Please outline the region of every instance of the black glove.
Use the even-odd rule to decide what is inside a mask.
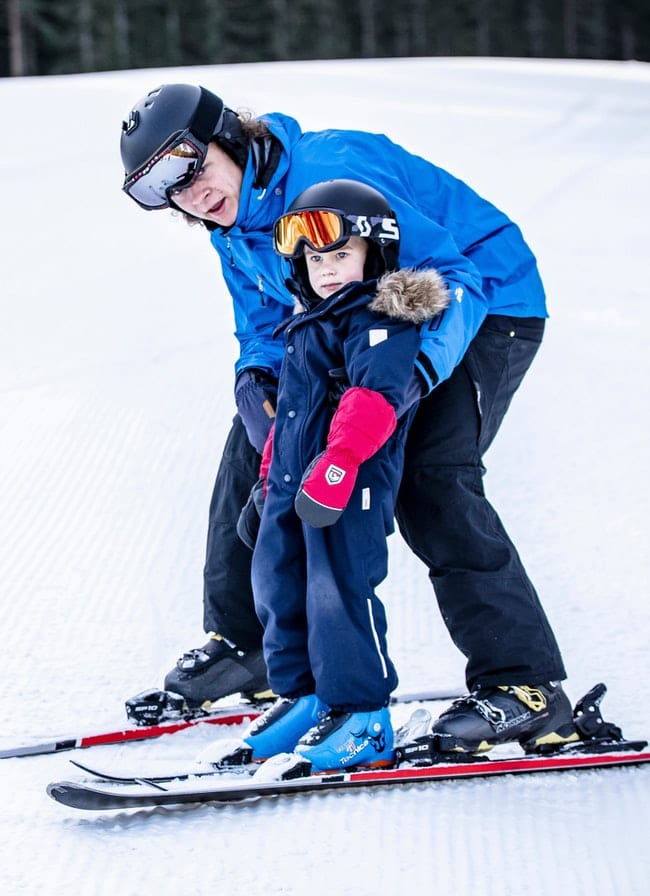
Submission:
[[[235,382],[235,399],[238,411],[244,425],[249,441],[261,455],[274,417],[277,398],[277,379],[267,371],[251,368],[240,373]]]
[[[260,526],[260,521],[264,505],[265,497],[265,478],[260,478],[253,487],[250,493],[246,504],[242,510],[238,519],[236,530],[239,537],[250,550],[254,550]]]
[[[331,408],[336,409],[344,393],[351,386],[345,366],[328,370],[328,402]]]

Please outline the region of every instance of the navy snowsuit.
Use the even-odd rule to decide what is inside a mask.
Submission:
[[[293,317],[284,328],[286,347],[280,378],[272,460],[268,477],[268,491],[252,566],[252,577],[257,613],[264,627],[264,649],[271,688],[280,696],[298,696],[314,692],[331,708],[349,711],[377,709],[386,704],[398,678],[386,650],[386,613],[374,590],[387,574],[387,537],[393,530],[394,506],[401,476],[408,407],[414,396],[414,363],[421,343],[416,325],[368,310],[374,282],[350,286],[307,311]],[[334,409],[331,396],[343,376],[347,384],[381,392],[401,419],[395,432],[380,450],[361,465],[352,498],[338,522],[322,530],[302,523],[294,509],[294,499],[307,465],[324,449]],[[382,333],[381,341],[371,338],[373,333]]]

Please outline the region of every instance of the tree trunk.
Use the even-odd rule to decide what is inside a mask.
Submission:
[[[564,53],[567,58],[577,58],[577,0],[564,0],[563,11],[563,19]]]
[[[14,77],[20,77],[27,74],[25,60],[23,40],[23,32],[21,0],[8,0],[8,23],[9,39],[10,61],[10,75]]]
[[[485,57],[490,56],[491,41],[490,32],[490,21],[489,12],[490,0],[475,0],[476,32],[476,51],[478,56]]]
[[[128,12],[126,7],[125,0],[116,0],[114,12],[114,28],[115,54],[117,62],[117,68],[122,69],[128,69],[131,65],[130,41]]]
[[[79,44],[79,52],[81,67],[81,71],[90,72],[94,71],[96,67],[96,59],[93,29],[93,0],[78,0]]]
[[[541,57],[544,55],[545,45],[544,35],[545,27],[545,22],[543,4],[543,0],[528,0],[526,15],[526,28],[528,36],[528,47],[529,55],[533,57]]]
[[[272,10],[271,39],[272,58],[278,60],[286,60],[291,58],[289,38],[290,38],[290,30],[289,25],[291,13],[289,6],[288,0],[272,0],[271,6]]]
[[[176,66],[181,65],[182,61],[181,44],[181,31],[179,11],[175,3],[168,2],[165,11],[165,40],[166,54],[165,65],[172,66]]]
[[[377,39],[377,17],[378,13],[376,0],[361,0],[360,5],[360,28],[361,26],[360,54],[362,58],[372,58],[378,56]]]
[[[627,16],[624,17],[620,27],[620,35],[621,57],[627,60],[636,59],[636,33]]]

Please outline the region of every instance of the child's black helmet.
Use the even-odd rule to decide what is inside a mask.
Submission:
[[[274,226],[274,246],[277,252],[290,260],[293,277],[303,296],[313,296],[308,280],[304,253],[305,245],[317,251],[331,251],[343,245],[353,236],[365,238],[370,242],[364,272],[365,279],[374,279],[398,267],[399,245],[399,228],[395,214],[382,194],[369,185],[351,179],[336,179],[315,184],[300,193]]]

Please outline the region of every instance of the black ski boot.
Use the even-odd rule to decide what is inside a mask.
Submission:
[[[500,744],[518,742],[526,752],[534,752],[545,745],[559,745],[580,740],[574,724],[572,707],[559,682],[550,682],[542,685],[529,686],[525,685],[477,687],[467,696],[453,703],[433,725],[432,732],[437,749],[441,752],[461,752],[478,753],[487,751]]]
[[[183,695],[189,707],[194,707],[239,693],[250,699],[259,699],[270,696],[265,663],[262,649],[241,650],[218,634],[213,634],[204,646],[185,653],[164,679],[164,689]]]

